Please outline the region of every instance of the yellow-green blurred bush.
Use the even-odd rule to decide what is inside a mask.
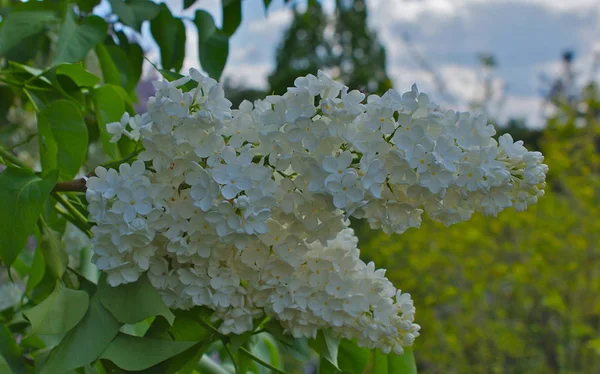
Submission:
[[[525,212],[505,211],[496,218],[476,216],[471,220],[448,228],[425,219],[421,228],[393,237],[373,233],[359,223],[358,228],[363,257],[388,270],[387,274],[397,287],[412,294],[417,308],[417,322],[422,325],[422,334],[417,340],[415,352],[422,373],[600,373],[600,139],[598,125],[599,104],[594,86],[588,88],[587,95],[575,106],[559,106],[556,115],[550,119],[539,143],[550,169],[546,194],[537,205]]]

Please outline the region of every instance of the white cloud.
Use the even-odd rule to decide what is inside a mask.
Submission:
[[[263,89],[267,89],[267,83],[265,78],[269,73],[272,68],[270,64],[266,63],[262,63],[258,64],[236,64],[227,65],[224,72],[223,76],[229,78],[237,84],[244,85],[250,87]]]
[[[534,128],[539,128],[544,125],[544,121],[542,117],[542,108],[544,101],[540,96],[508,96],[503,106],[503,110],[499,113],[498,118],[499,123],[504,123],[511,118],[520,118],[525,119],[528,126]]]
[[[467,67],[459,65],[453,65],[449,64],[441,67],[440,72],[441,77],[444,82],[449,94],[459,103],[466,103],[474,101],[479,102],[483,100],[486,94],[484,91],[486,77],[486,73],[480,68]],[[504,93],[504,88],[505,84],[502,79],[492,74],[489,78],[491,81],[490,94],[489,92],[491,102],[500,100]]]
[[[571,11],[581,12],[590,10],[598,12],[598,4],[597,0],[399,0],[371,0],[368,5],[371,9],[390,14],[394,20],[413,20],[417,19],[425,13],[435,14],[437,16],[455,16],[470,6],[475,5],[509,4],[517,7],[525,5],[538,5],[549,10],[560,12]]]
[[[248,22],[248,31],[255,33],[279,33],[283,31],[290,23],[292,19],[293,14],[290,8],[282,8],[268,13],[264,18],[260,19],[252,20]]]
[[[183,71],[188,71],[192,67],[199,69],[200,66],[198,52],[198,36],[197,29],[192,25],[186,22],[186,55],[184,59]]]

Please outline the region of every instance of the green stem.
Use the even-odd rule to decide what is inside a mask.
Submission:
[[[384,136],[384,140],[389,143],[393,138],[393,137],[398,129],[400,128],[400,124],[399,126],[395,128],[393,132],[387,137]]]
[[[269,369],[275,373],[284,374],[289,374],[273,366],[267,362],[257,357],[245,348],[240,346],[239,351],[245,355],[259,364]],[[213,326],[200,318],[196,318],[194,319],[208,329],[212,331],[221,338],[226,349],[230,353],[229,349],[226,344],[230,338],[226,335],[225,335],[218,331],[218,329]],[[236,364],[232,357],[232,361],[234,361],[234,365]]]
[[[235,359],[230,349],[227,344],[224,343],[224,347],[231,360],[233,364],[235,373],[238,374],[239,372],[237,364]]]
[[[26,139],[8,148],[8,150],[12,150],[16,148],[24,145],[31,141],[31,140],[39,134],[36,133],[32,133],[34,134],[29,135]]]
[[[0,147],[0,157],[2,157],[5,161],[9,162],[13,165],[22,168],[26,169],[30,169],[25,163],[14,155],[9,151],[2,147]]]
[[[107,169],[112,168],[116,166],[117,167],[122,164],[127,162],[136,157],[142,150],[142,148],[136,145],[136,149],[129,155],[121,159],[109,162],[102,165],[101,166]],[[87,174],[88,177],[93,176],[95,176],[95,171],[93,170]]]
[[[271,370],[272,372],[282,374],[287,374],[287,373],[273,366],[267,362],[259,358],[254,355],[244,347],[240,347],[239,350],[244,354],[259,364]]]
[[[34,108],[36,112],[38,112],[40,111],[40,107],[37,104],[34,99],[31,95],[31,94],[27,88],[24,88],[23,90],[26,95]]]
[[[218,329],[202,319],[203,318],[195,317],[197,318],[193,318],[204,327],[211,331],[218,336],[221,340],[226,339],[228,339],[227,335],[221,333]]]
[[[51,192],[52,196],[66,209],[77,223],[71,222],[75,224],[78,228],[91,237],[91,233],[89,231],[89,224],[87,219],[63,196],[56,192]]]
[[[81,225],[81,223],[76,220],[70,215],[55,206],[55,211],[61,216],[78,228],[87,235],[90,239],[92,238],[92,234],[86,227]]]

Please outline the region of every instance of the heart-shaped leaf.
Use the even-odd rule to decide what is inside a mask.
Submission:
[[[84,316],[88,308],[89,302],[89,297],[87,293],[83,291],[78,291],[64,287],[60,282],[57,282],[55,289],[44,301],[32,308],[25,311],[24,316],[31,322],[32,326],[31,334],[41,334],[46,335],[66,333],[76,325]]]

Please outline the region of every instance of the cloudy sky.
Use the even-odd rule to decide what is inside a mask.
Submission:
[[[494,108],[501,120],[510,116],[526,118],[533,126],[541,124],[539,91],[544,87],[540,75],[555,76],[561,72],[560,54],[567,49],[574,50],[576,59],[575,69],[583,79],[590,79],[596,55],[600,53],[600,1],[596,0],[367,0],[370,26],[377,31],[380,39],[387,49],[388,71],[397,89],[406,91],[412,83],[417,83],[422,91],[428,92],[439,103],[465,109],[466,103],[481,96],[481,82],[484,73],[479,65],[477,54],[482,53],[494,54],[498,65],[494,73],[494,88],[505,93]],[[283,0],[274,0],[268,12],[264,12],[262,0],[245,0],[243,4],[243,23],[230,42],[230,55],[223,75],[250,86],[265,87],[266,77],[273,67],[276,48],[292,17],[290,7],[283,5]],[[204,9],[212,13],[217,23],[221,23],[220,0],[198,0],[192,8],[181,12],[181,0],[166,0],[172,12],[193,18],[194,9]],[[198,67],[196,28],[188,23],[186,67]],[[425,58],[444,84],[447,94],[441,95],[430,71],[423,68],[415,54]],[[333,11],[333,0],[323,0],[324,7],[328,13]],[[405,34],[410,36],[410,44],[404,38]],[[149,42],[151,57],[153,45]]]

